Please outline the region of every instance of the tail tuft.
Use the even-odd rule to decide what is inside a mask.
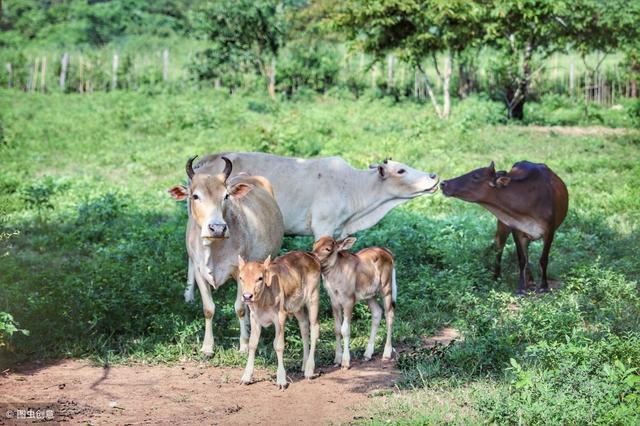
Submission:
[[[396,271],[394,267],[392,270],[392,306],[395,308],[397,297],[397,292],[396,275]]]

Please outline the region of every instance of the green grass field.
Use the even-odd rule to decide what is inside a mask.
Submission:
[[[494,161],[502,170],[521,159],[546,163],[564,179],[570,191],[570,211],[551,248],[550,275],[561,287],[550,295],[514,298],[517,274],[513,242],[509,242],[503,262],[503,279],[492,281],[494,217],[478,206],[443,197],[440,193],[416,199],[392,211],[375,228],[359,233],[356,249],[374,244],[388,247],[397,255],[398,289],[395,340],[404,350],[397,360],[407,392],[372,400],[372,423],[473,423],[490,422],[520,424],[639,424],[640,413],[640,300],[637,278],[640,271],[640,134],[636,131],[614,133],[603,130],[584,135],[502,124],[501,105],[473,98],[456,105],[450,121],[438,121],[428,105],[369,98],[310,97],[293,102],[273,103],[261,97],[227,95],[212,91],[158,94],[116,92],[81,95],[39,95],[0,90],[0,311],[12,315],[0,317],[0,367],[18,361],[74,356],[113,362],[171,362],[198,357],[204,326],[200,304],[185,305],[182,296],[186,275],[186,254],[184,246],[185,207],[169,198],[165,189],[186,179],[183,166],[188,156],[226,150],[262,151],[295,156],[341,156],[358,168],[389,157],[448,178]],[[214,295],[216,351],[210,365],[242,365],[244,357],[236,352],[238,327],[233,310],[234,286],[230,283]],[[334,338],[328,300],[323,298],[319,366],[331,363]],[[463,333],[465,342],[431,348],[421,347],[421,339],[450,324]],[[364,304],[355,313],[352,350],[359,358],[366,344],[369,315]],[[287,364],[292,365],[301,345],[294,324],[290,324]],[[603,110],[604,124],[619,127],[629,125],[624,112]],[[275,357],[267,336],[261,339],[260,360],[273,366]],[[286,238],[284,249],[311,249],[311,238]],[[542,244],[533,243],[531,251],[536,267]],[[531,103],[529,112],[542,115],[540,106]]]

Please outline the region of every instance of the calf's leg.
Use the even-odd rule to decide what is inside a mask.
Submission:
[[[319,332],[320,328],[318,319],[319,303],[320,296],[319,293],[319,289],[317,289],[312,295],[310,301],[307,305],[310,330],[310,338],[311,336],[309,354],[305,368],[305,378],[310,379],[314,377],[315,373],[315,353],[317,341],[319,337]]]
[[[248,347],[248,357],[247,362],[244,373],[241,379],[240,384],[250,384],[252,381],[252,377],[254,369],[255,355],[259,341],[260,336],[261,332],[261,326],[257,323],[255,315],[251,315],[251,332]]]
[[[279,312],[277,321],[274,322],[275,330],[274,348],[276,352],[278,363],[276,383],[280,389],[285,389],[287,386],[286,375],[286,371],[284,366],[283,357],[284,348],[285,344],[284,329],[286,318],[286,312]]]
[[[380,322],[382,317],[382,309],[375,299],[375,297],[366,300],[371,312],[372,319],[370,335],[367,347],[364,356],[364,360],[370,360],[374,352],[375,340]]]
[[[212,329],[212,319],[215,312],[215,305],[212,298],[211,287],[202,276],[199,271],[195,271],[195,276],[203,304],[203,311],[205,319],[205,333],[201,350],[201,351],[207,358],[213,354],[213,347],[214,341]]]
[[[341,333],[343,340],[343,350],[341,364],[342,369],[346,369],[350,368],[350,327],[354,304],[356,300],[349,300],[343,307],[343,320],[341,328]]]
[[[342,318],[341,307],[336,304],[332,305],[332,309],[334,320],[334,327],[336,342],[334,364],[336,366],[340,365],[342,360],[342,336],[341,332],[342,322]]]
[[[494,273],[494,279],[498,279],[501,275],[501,263],[504,247],[510,231],[510,228],[505,224],[498,219],[497,224],[495,239],[495,247],[496,255]]]
[[[391,359],[393,351],[392,342],[392,338],[393,326],[395,311],[395,304],[392,299],[392,294],[388,294],[384,296],[385,317],[387,328],[387,332],[385,345],[383,353],[383,360],[387,360]]]
[[[248,352],[249,334],[248,328],[249,324],[249,317],[250,313],[249,310],[242,301],[242,290],[240,284],[237,284],[237,293],[236,300],[234,306],[237,315],[239,320],[240,328],[240,337],[239,352]]]
[[[302,364],[301,371],[305,372],[305,367],[308,359],[309,353],[309,318],[303,307],[300,311],[296,312],[295,315],[298,322],[302,340],[303,346],[303,360]]]

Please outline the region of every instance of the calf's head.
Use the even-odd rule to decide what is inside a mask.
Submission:
[[[313,252],[323,266],[332,266],[335,264],[339,251],[350,249],[356,241],[356,237],[348,237],[340,241],[337,241],[329,236],[323,236],[316,241],[313,246]]]
[[[228,186],[227,181],[232,170],[232,163],[227,157],[222,157],[226,164],[222,174],[212,175],[194,172],[192,163],[195,157],[188,159],[186,166],[186,171],[189,178],[189,185],[176,185],[168,190],[169,194],[176,200],[186,200],[189,204],[189,212],[201,230],[201,236],[204,245],[210,245],[214,239],[229,238],[229,230],[227,221],[225,220],[232,203],[239,200],[250,192],[254,186],[246,183],[238,183]]]
[[[507,173],[503,171],[496,172],[493,160],[488,167],[478,168],[468,173],[453,179],[443,181],[440,186],[444,195],[461,199],[470,202],[480,202],[491,198],[493,194],[492,191],[508,186],[511,180]]]
[[[382,186],[386,192],[397,198],[413,198],[427,193],[431,194],[437,190],[438,176],[434,173],[423,172],[412,168],[402,163],[397,162],[390,159],[386,159],[380,164],[371,164],[370,169],[376,169],[377,174]]]
[[[238,269],[238,285],[240,285],[242,293],[242,299],[244,303],[248,304],[259,301],[262,297],[265,287],[270,287],[275,277],[269,273],[269,269],[271,262],[270,255],[263,263],[254,261],[246,262],[241,256],[237,256],[239,264]]]

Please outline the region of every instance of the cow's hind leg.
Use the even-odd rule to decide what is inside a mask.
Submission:
[[[203,309],[205,320],[205,333],[201,351],[204,355],[208,357],[212,355],[214,342],[212,328],[212,319],[215,312],[215,305],[212,298],[211,288],[198,271],[196,271],[195,274],[196,281],[199,289],[203,305]]]
[[[250,313],[248,308],[243,304],[241,292],[242,294],[241,286],[237,283],[237,293],[236,300],[234,306],[237,315],[239,320],[240,330],[240,337],[239,352],[248,352],[249,336],[249,317]]]
[[[554,232],[550,232],[550,233],[544,236],[543,248],[542,253],[540,258],[541,274],[542,275],[541,280],[540,292],[549,292],[549,286],[547,276],[547,269],[550,249],[554,238]]]
[[[505,244],[510,232],[510,228],[505,224],[498,219],[497,224],[495,239],[495,252],[496,256],[495,260],[494,277],[497,280],[501,275],[501,262]]]
[[[285,343],[285,338],[284,334],[285,330],[286,312],[279,312],[277,321],[275,321],[275,331],[274,348],[276,352],[278,362],[277,375],[276,381],[279,388],[284,389],[287,387],[286,372],[284,365],[283,358]]]
[[[375,340],[380,322],[382,317],[382,309],[375,299],[375,297],[371,297],[373,298],[367,299],[367,303],[371,312],[372,319],[370,335],[367,347],[364,356],[364,360],[370,360],[374,352]]]

